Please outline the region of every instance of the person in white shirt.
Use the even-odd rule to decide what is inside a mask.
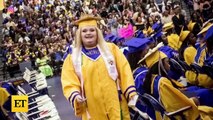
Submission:
[[[18,25],[14,22],[13,22],[11,18],[7,19],[10,20],[6,23],[6,27],[9,29],[12,25],[12,27],[16,27]]]
[[[21,35],[19,39],[18,40],[19,43],[24,43],[25,42],[29,43],[30,41],[30,39],[25,33],[21,33]]]
[[[155,9],[157,8],[152,8],[152,11],[150,12],[150,16],[153,16],[154,19],[156,16],[160,16],[160,18],[162,18],[162,14],[160,13],[158,13],[160,12]]]
[[[3,19],[5,19],[8,18],[6,19],[10,18],[10,15],[7,13],[7,9],[3,9],[2,11],[2,15]]]
[[[162,21],[163,24],[170,23],[168,22],[172,22],[172,15],[169,14],[169,11],[165,10],[163,14]]]

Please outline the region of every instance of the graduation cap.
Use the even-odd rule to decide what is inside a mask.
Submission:
[[[126,39],[123,37],[117,37],[116,41],[114,42],[122,42]]]
[[[107,41],[115,35],[112,34],[108,34],[104,36],[104,39]]]
[[[191,32],[187,30],[183,31],[183,29],[180,34],[180,39],[179,39],[182,43],[190,33]]]
[[[167,54],[162,53],[164,52],[159,51],[159,48],[163,46],[164,46],[162,42],[160,43],[154,48],[149,50],[149,52],[137,63],[139,64],[144,61],[145,61],[146,64],[148,68],[150,68],[161,59],[168,57],[165,55]]]
[[[173,58],[174,57],[174,53],[177,52],[170,47],[168,46],[164,46],[158,49],[160,50],[160,51],[166,54],[168,58]]]
[[[204,40],[208,40],[208,39],[213,37],[213,26],[212,26],[207,30]]]
[[[159,31],[155,33],[152,37],[156,40],[163,35],[167,34],[165,33],[167,32],[162,32],[162,30],[159,30]]]
[[[93,26],[98,26],[97,22],[101,20],[101,18],[99,17],[95,17],[89,14],[81,13],[80,19],[76,21],[75,22],[76,26],[77,24],[79,28],[86,26],[90,26],[88,25]]]
[[[114,42],[112,43],[116,42],[117,38],[116,36],[112,36],[109,41]]]
[[[134,37],[141,38],[145,38],[145,36],[141,30],[138,30],[135,34],[137,35]]]
[[[169,22],[169,23],[164,24],[163,29],[163,31],[166,31],[171,29],[174,28],[173,22]]]
[[[110,42],[114,42],[118,39],[117,38],[115,35],[111,34],[107,35],[103,38],[107,41]]]
[[[133,37],[133,38],[124,43],[124,45],[128,46],[129,50],[129,53],[132,53],[140,51],[146,48],[147,43],[150,41],[148,38],[142,38],[144,39],[138,38]]]
[[[213,26],[213,24],[211,23],[205,23],[202,28],[202,30],[196,35],[199,36],[204,33],[212,26]]]
[[[152,29],[155,31],[163,30],[162,29],[163,26],[160,24],[156,22],[157,23],[153,24]]]

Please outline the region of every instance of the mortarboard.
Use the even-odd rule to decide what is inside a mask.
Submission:
[[[115,41],[116,43],[117,37],[116,36],[112,36],[109,40],[109,41],[114,43]]]
[[[154,48],[149,50],[149,51],[138,63],[138,64],[142,62],[142,61],[146,61],[145,62],[148,68],[150,68],[156,63],[160,60],[158,59],[162,59],[167,57],[166,54],[162,53],[164,52],[159,51],[159,48],[163,46],[164,46],[162,42],[160,43]]]
[[[137,30],[139,31],[135,32],[137,38],[145,38],[145,36],[142,31],[143,30]]]
[[[153,24],[152,28],[154,31],[158,31],[162,30],[162,25],[156,22],[157,23]]]
[[[144,39],[139,38],[135,38],[135,37],[125,42],[124,45],[128,46],[129,50],[129,53],[132,53],[140,51],[146,48],[147,43],[150,41],[148,38],[142,38]]]
[[[117,37],[116,42],[122,42],[126,39],[124,37]]]
[[[203,26],[201,31],[196,35],[199,36],[204,33],[212,26],[213,26],[213,24],[211,23],[205,23],[207,24],[203,24],[205,25]]]
[[[163,29],[163,31],[166,31],[171,29],[174,28],[173,22],[169,22],[169,23],[164,24]]]
[[[108,34],[110,35],[106,35],[104,38],[105,40],[109,42],[114,42],[112,43],[117,42],[118,38],[118,37],[112,34]]]
[[[209,38],[213,37],[213,26],[212,26],[207,30],[204,40],[208,40]]]
[[[190,31],[186,30],[183,31],[183,29],[180,34],[180,36],[179,40],[182,42],[185,40],[188,35],[189,35]]]
[[[155,34],[154,36],[156,39],[162,36],[164,34],[160,31],[156,33]]]
[[[155,33],[152,37],[156,40],[163,35],[167,34],[165,33],[167,32],[162,32],[162,30],[159,30],[159,31]]]
[[[111,34],[108,34],[104,36],[104,38],[107,42],[108,41],[115,35]]]
[[[102,19],[99,17],[95,17],[91,15],[83,13],[81,13],[81,16],[79,20],[75,21],[75,24],[78,25],[79,28],[86,26],[98,26],[97,21],[100,21]]]
[[[174,53],[175,53],[177,52],[170,47],[168,46],[164,46],[158,49],[160,50],[160,51],[166,54],[168,58],[173,58],[174,57]]]

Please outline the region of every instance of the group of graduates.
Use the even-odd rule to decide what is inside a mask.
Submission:
[[[111,34],[106,35],[106,41],[113,42],[119,46],[125,55],[130,64],[131,69],[132,69],[137,92],[142,95],[146,93],[151,95],[164,107],[167,112],[173,112],[186,106],[191,106],[191,109],[184,112],[188,120],[203,119],[213,119],[212,113],[213,111],[213,104],[212,100],[213,96],[213,55],[213,22],[211,18],[203,22],[202,18],[198,18],[196,22],[192,17],[187,26],[186,22],[180,23],[182,14],[180,14],[180,7],[178,6],[173,10],[177,11],[174,17],[175,21],[164,24],[156,22],[148,29],[137,29],[133,37],[127,39],[123,39]],[[154,119],[159,119],[167,116],[162,116],[154,112],[153,108],[139,104],[136,105],[142,112],[147,112],[150,117]]]
[[[198,35],[203,35],[196,44],[196,38],[192,32],[185,30],[181,31],[180,36],[174,33],[168,34],[168,29],[166,33],[162,33],[156,41],[153,41],[147,38],[142,38],[141,40],[135,39],[126,42],[126,45],[130,46],[130,52],[126,55],[132,69],[135,81],[136,89],[140,94],[147,93],[153,96],[157,101],[163,105],[168,112],[172,112],[181,108],[187,105],[192,106],[192,109],[187,111],[190,116],[186,119],[197,119],[200,114],[202,119],[212,119],[212,104],[211,100],[213,96],[212,86],[213,88],[212,63],[212,44],[212,23],[207,23],[205,27],[202,29]],[[164,31],[168,26],[164,24],[163,31]],[[156,47],[152,48],[154,43]],[[132,47],[135,49],[131,52]],[[174,29],[172,26],[170,30]],[[165,45],[160,45],[163,43]]]

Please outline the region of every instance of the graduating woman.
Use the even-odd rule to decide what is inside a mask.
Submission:
[[[212,29],[209,28],[213,28],[212,25],[213,24],[210,24],[203,28],[199,34],[200,36],[201,34],[203,35],[203,39],[196,51],[195,56],[194,55],[193,51],[186,51],[187,49],[184,51],[185,55],[189,54],[188,55],[188,56],[189,57],[185,56],[186,60],[190,61],[189,63],[194,63],[195,63],[201,67],[205,64],[205,59],[209,58],[209,54],[207,54],[209,51],[207,48],[207,43],[206,45],[207,40],[206,36],[210,36],[211,34]],[[211,77],[210,77],[204,72],[197,73],[193,71],[189,70],[187,70],[185,74],[186,77],[189,83],[194,84],[207,88],[213,88],[213,82]],[[192,62],[192,60],[191,62],[192,56],[194,56],[194,61]],[[207,35],[207,31],[209,31],[208,33]],[[208,46],[212,46],[210,45],[208,44]],[[211,49],[210,51],[211,52]]]
[[[189,31],[181,31],[180,36],[179,42],[181,42],[181,46],[179,50],[179,54],[180,60],[184,61],[189,65],[193,63],[194,61],[195,56],[197,51],[196,51],[195,47],[196,39],[194,35],[194,34]]]
[[[151,41],[147,38],[139,39],[141,38],[135,38],[131,40],[130,40],[125,43],[125,45],[127,45],[129,49],[129,52],[127,57],[130,64],[131,68],[133,72],[133,75],[135,82],[136,89],[139,94],[144,94],[144,91],[143,86],[146,75],[148,71],[148,69],[143,62],[139,64],[138,64],[141,59],[148,53],[149,47],[147,44]],[[136,107],[142,111],[147,113],[152,119],[156,119],[155,118],[154,110],[151,108],[147,106],[142,105],[138,102],[136,106]],[[163,46],[163,43],[161,43],[154,48],[152,49],[156,49],[159,48]]]
[[[62,88],[65,96],[74,108],[75,114],[76,116],[80,116],[84,120],[89,120],[87,119],[96,120],[129,120],[130,118],[127,102],[129,101],[129,103],[136,97],[137,97],[133,78],[131,70],[127,60],[118,47],[111,43],[106,43],[100,30],[97,26],[98,26],[97,22],[100,18],[87,15],[82,15],[80,19],[76,22],[78,26],[78,29],[76,33],[76,38],[72,49],[72,53],[67,56],[64,62],[62,70]]]

